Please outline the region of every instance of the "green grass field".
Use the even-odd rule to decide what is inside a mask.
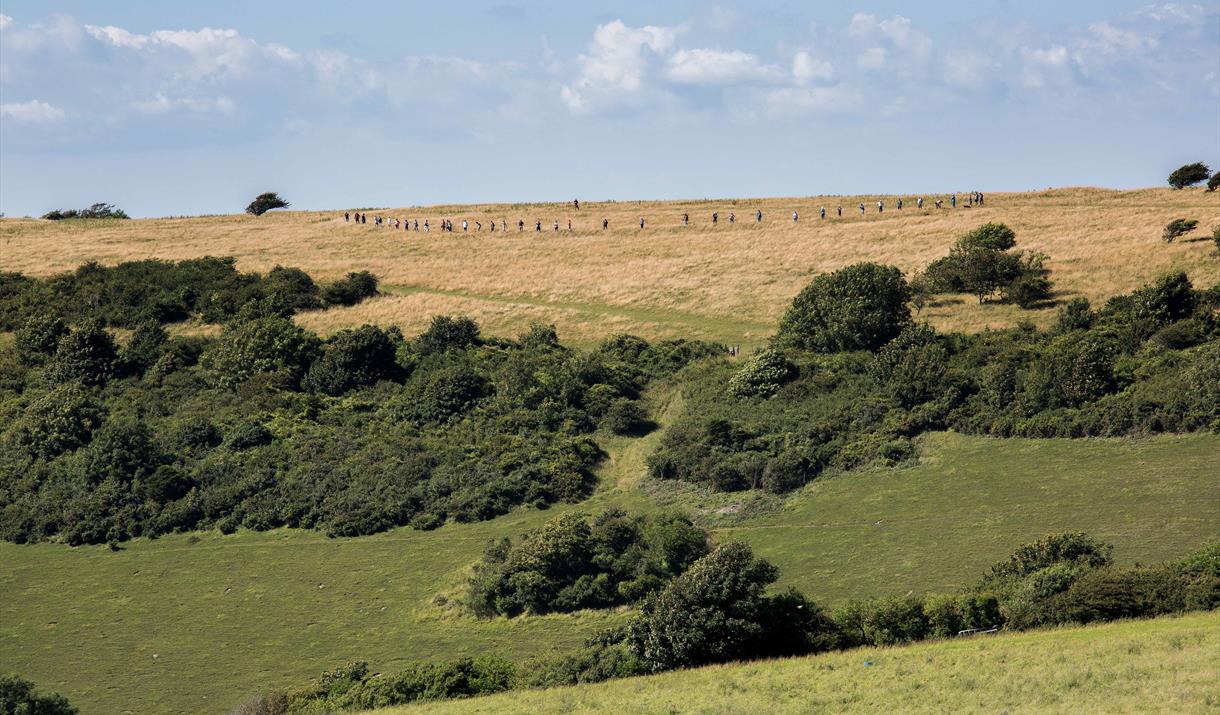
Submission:
[[[896,648],[872,648],[775,661],[717,666],[584,686],[503,694],[496,696],[374,711],[378,715],[493,713],[497,715],[558,713],[721,714],[735,713],[892,712],[1215,713],[1220,707],[1220,680],[1214,655],[1220,651],[1220,611],[1179,617],[934,642]]]
[[[364,659],[380,670],[393,670],[407,660],[494,652],[515,659],[571,648],[592,632],[626,617],[618,612],[479,622],[433,602],[438,593],[454,593],[489,538],[530,529],[558,512],[523,510],[492,521],[421,532],[405,529],[357,539],[333,539],[305,531],[185,535],[132,542],[116,553],[101,547],[0,545],[0,671],[17,671],[81,705],[84,712],[221,712],[252,692],[270,687],[293,687],[346,660]],[[955,588],[968,583],[1017,544],[1057,528],[1085,529],[1114,542],[1119,563],[1176,558],[1220,534],[1220,435],[1167,436],[1135,441],[996,440],[935,434],[925,441],[921,463],[910,468],[859,472],[825,480],[789,499],[779,510],[716,529],[718,539],[743,538],[784,570],[782,585],[793,584],[830,605],[850,597]],[[657,433],[639,440],[609,439],[601,491],[586,503],[562,508],[595,511],[611,504],[648,509],[650,483],[638,479]],[[672,400],[659,406],[663,422],[682,407]],[[679,501],[699,510],[699,496],[686,494]]]

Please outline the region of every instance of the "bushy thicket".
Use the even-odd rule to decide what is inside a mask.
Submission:
[[[57,209],[48,212],[41,217],[46,220],[89,219],[130,219],[126,212],[108,203],[96,203],[84,209]]]
[[[514,543],[505,538],[490,545],[475,570],[468,591],[469,605],[479,616],[531,614],[605,607],[636,602],[681,573],[707,552],[707,534],[681,515],[669,514],[629,517],[620,510],[608,510],[591,519],[582,514],[564,514]]]
[[[648,463],[653,478],[691,481],[726,491],[759,488],[780,493],[802,486],[826,469],[843,470],[871,463],[893,464],[914,456],[913,437],[925,431],[946,429],[999,436],[1074,437],[1220,430],[1220,286],[1197,291],[1183,273],[1165,276],[1096,310],[1081,298],[1063,305],[1053,328],[1043,332],[1027,327],[969,335],[943,335],[926,326],[908,324],[872,352],[771,351],[738,369],[726,360],[708,362],[688,373],[684,386],[687,414],[666,430]]]
[[[351,305],[377,293],[376,278],[367,273],[354,273],[324,288],[317,285],[309,275],[297,268],[275,267],[265,275],[238,272],[233,258],[208,257],[174,262],[153,259],[121,263],[110,268],[90,261],[73,272],[41,280],[14,273],[0,273],[0,331],[23,331],[31,319],[77,324],[95,318],[108,327],[134,328],[146,323],[168,324],[194,318],[206,323],[222,323],[259,316],[285,316],[330,305]]]
[[[960,593],[897,596],[851,601],[828,613],[795,590],[767,594],[779,571],[742,543],[720,544],[647,597],[625,626],[600,632],[575,652],[516,665],[492,656],[448,662],[416,662],[397,675],[370,675],[366,663],[353,663],[327,673],[305,689],[253,697],[232,713],[238,715],[334,712],[496,692],[514,688],[533,688],[588,683],[721,662],[810,654],[840,648],[901,645],[927,639],[966,636],[984,632],[1154,616],[1220,608],[1220,541],[1177,561],[1150,567],[1113,567],[1110,546],[1081,533],[1059,533],[1018,548],[1011,557],[995,565],[976,585]]]
[[[0,713],[7,715],[76,715],[79,711],[76,707],[72,706],[66,698],[56,693],[47,694],[38,692],[33,682],[12,674],[0,674]]]
[[[210,260],[157,266],[188,276],[211,269],[237,287],[226,294],[223,279],[202,300],[220,299],[231,316],[216,338],[170,337],[155,319],[142,318],[126,340],[115,339],[98,313],[121,325],[136,319],[105,301],[123,291],[102,290],[99,303],[76,303],[77,290],[66,290],[64,302],[48,301],[22,323],[13,345],[0,353],[0,538],[18,542],[58,539],[72,544],[97,543],[199,528],[317,528],[334,535],[368,534],[406,523],[429,529],[449,520],[470,521],[491,518],[524,503],[537,506],[583,498],[593,486],[592,469],[602,454],[591,434],[620,426],[646,384],[716,350],[706,344],[674,341],[652,344],[626,335],[609,339],[597,349],[578,354],[540,336],[554,330],[533,329],[522,341],[484,340],[470,319],[439,318],[416,339],[369,325],[324,339],[298,327],[280,311],[264,310],[275,285],[314,286],[307,276],[281,269],[266,277],[237,275],[230,262]],[[129,265],[115,269],[88,268],[76,274],[122,276],[142,270]],[[75,308],[62,316],[49,311],[60,304]],[[26,283],[28,290],[47,290],[50,283]],[[89,279],[85,284],[113,288],[113,282]]]
[[[949,255],[935,261],[915,280],[918,291],[932,293],[968,293],[976,296],[980,303],[998,298],[1000,302],[1014,303],[1024,308],[1033,307],[1050,297],[1052,285],[1048,277],[1050,272],[1045,266],[1046,256],[1042,254],[1009,251],[1016,245],[1016,233],[1004,224],[988,223],[971,230],[959,238]]]

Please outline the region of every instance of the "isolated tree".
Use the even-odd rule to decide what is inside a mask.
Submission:
[[[1220,186],[1220,170],[1210,177],[1207,184],[1207,191],[1211,192],[1217,190]]]
[[[1167,242],[1172,242],[1177,238],[1187,234],[1194,230],[1198,225],[1198,220],[1190,220],[1183,218],[1177,218],[1166,225],[1163,232],[1163,239]]]
[[[283,208],[290,206],[289,202],[279,197],[277,193],[273,192],[267,192],[260,195],[246,207],[246,212],[256,216],[260,216],[272,209]]]
[[[828,274],[817,276],[793,301],[781,321],[777,336],[780,342],[819,352],[835,352],[865,349],[875,350],[897,335],[910,321],[910,312],[907,306],[911,291],[898,268],[871,263],[858,263]]]
[[[1168,182],[1170,186],[1176,189],[1180,189],[1200,183],[1209,179],[1211,172],[1207,165],[1200,162],[1184,165],[1171,173],[1168,178]]]

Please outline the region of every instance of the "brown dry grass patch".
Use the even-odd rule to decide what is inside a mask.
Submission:
[[[240,269],[264,271],[278,264],[298,266],[325,281],[355,270],[372,270],[388,286],[406,291],[360,307],[301,317],[303,323],[324,331],[362,322],[395,323],[413,331],[436,312],[465,312],[485,322],[489,332],[513,334],[535,320],[557,323],[565,338],[586,339],[622,329],[653,337],[682,335],[751,342],[762,337],[811,275],[863,260],[890,263],[912,273],[946,252],[959,234],[985,221],[1006,222],[1018,232],[1018,248],[1047,252],[1059,297],[1084,296],[1096,302],[1132,289],[1166,271],[1184,269],[1199,286],[1220,281],[1220,258],[1210,241],[1185,239],[1169,245],[1160,240],[1162,226],[1177,216],[1201,220],[1195,239],[1220,222],[1220,195],[1195,189],[1118,191],[1082,188],[990,195],[985,208],[932,209],[894,208],[895,197],[866,196],[744,200],[585,203],[579,212],[564,204],[447,206],[382,210],[382,215],[431,221],[430,234],[345,224],[339,212],[282,212],[258,218],[243,215],[88,223],[8,219],[0,221],[0,269],[42,276],[72,269],[88,259],[108,263],[151,257],[177,259],[207,255],[236,255]],[[1006,306],[978,305],[969,298],[945,300],[924,310],[923,316],[942,329],[974,330],[1006,326],[1026,318],[1045,325],[1054,311],[1022,311]],[[441,217],[452,218],[460,228],[452,235],[434,230]],[[844,206],[844,218],[817,219],[817,209],[824,205],[833,218],[835,206]],[[509,233],[487,231],[491,219],[509,221]],[[719,227],[709,224],[713,209],[722,214]],[[885,198],[886,213],[876,214],[876,199]],[[692,226],[680,226],[681,213],[691,213]],[[869,209],[863,220],[855,207],[862,200]],[[764,210],[763,224],[754,224],[754,209]],[[460,232],[462,218],[472,221],[470,233]],[[544,221],[541,235],[532,231],[535,218]],[[728,212],[737,212],[737,225],[727,225]],[[637,228],[640,214],[648,218],[647,230]],[[603,216],[611,220],[610,231],[599,228]],[[518,218],[527,222],[525,233],[516,232]],[[789,219],[794,208],[802,215],[797,225]],[[475,220],[484,222],[484,231],[474,233]],[[550,227],[555,219],[562,223],[558,235]]]

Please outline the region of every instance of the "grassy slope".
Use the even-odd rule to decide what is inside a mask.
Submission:
[[[379,715],[448,714],[637,713],[642,714],[709,713],[914,712],[1117,712],[1215,713],[1220,704],[1215,654],[1220,651],[1220,611],[1179,617],[937,642],[890,649],[871,648],[785,660],[718,666],[593,685],[506,694],[467,700],[374,711]]]
[[[436,592],[454,590],[488,538],[530,529],[555,513],[525,510],[493,521],[423,532],[404,529],[361,539],[329,539],[312,532],[206,534],[195,544],[186,535],[132,543],[117,554],[100,547],[71,549],[53,544],[0,547],[0,671],[16,670],[86,706],[87,712],[218,711],[260,687],[297,685],[345,659],[367,659],[378,669],[392,670],[404,660],[494,651],[516,659],[569,647],[623,615],[583,614],[535,619],[476,621],[431,604]],[[1219,534],[1220,436],[1158,437],[1137,442],[992,440],[944,435],[928,441],[924,465],[902,470],[844,475],[795,497],[778,514],[749,520],[730,535],[743,536],[784,569],[784,582],[798,585],[820,601],[835,602],[850,596],[952,588],[971,581],[1019,541],[1055,528],[1085,528],[1115,541],[1120,562],[1173,558]],[[613,442],[600,494],[576,508],[593,510],[613,503],[645,508],[649,502],[634,485],[655,434],[643,440]],[[682,407],[669,402],[662,415]]]
[[[334,212],[283,212],[260,217],[237,216],[90,222],[54,222],[0,219],[0,269],[39,275],[71,270],[90,258],[106,263],[138,258],[234,255],[243,270],[266,270],[277,264],[299,266],[326,281],[352,270],[371,270],[381,277],[389,295],[351,308],[302,316],[302,323],[323,333],[362,322],[399,325],[415,333],[436,313],[467,313],[479,320],[491,334],[517,334],[531,321],[555,322],[565,340],[578,343],[596,340],[612,332],[632,332],[648,337],[702,337],[748,345],[760,342],[811,274],[865,259],[891,263],[911,272],[946,253],[956,235],[984,221],[1004,221],[1017,229],[1019,247],[1047,252],[1061,296],[1084,295],[1095,301],[1130,290],[1163,271],[1185,268],[1201,286],[1220,280],[1220,259],[1202,230],[1220,223],[1220,194],[1160,189],[1121,192],[1093,189],[1063,189],[1043,192],[989,195],[987,207],[897,212],[892,196],[883,215],[875,212],[876,197],[814,197],[779,199],[656,202],[586,203],[578,214],[562,204],[453,206],[385,210],[389,216],[462,220],[509,219],[510,233],[427,234],[345,224]],[[1053,311],[1021,311],[1009,306],[980,306],[971,298],[945,300],[923,312],[937,327],[970,330],[1010,324],[1026,317],[1045,324]],[[1170,246],[1159,239],[1164,224],[1179,216],[1200,219],[1200,231]],[[540,236],[528,229],[524,238],[514,230],[518,216],[531,224],[537,216],[549,226]],[[572,215],[575,235],[550,231],[549,221]],[[845,219],[816,220],[818,207],[845,207]],[[861,200],[871,208],[863,220],[853,208]],[[730,227],[725,220],[730,209],[738,212],[739,224]],[[649,227],[642,235],[637,226],[639,215],[648,215]],[[753,208],[765,211],[763,225],[752,223]],[[722,223],[711,228],[711,211],[720,210]],[[692,226],[680,226],[681,212],[691,213]],[[610,217],[611,231],[600,231],[601,217]],[[794,225],[788,217],[798,209],[803,219]]]

